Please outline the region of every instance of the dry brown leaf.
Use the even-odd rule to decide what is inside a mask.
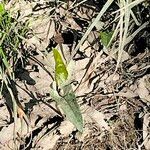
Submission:
[[[48,150],[53,149],[53,148],[55,145],[57,141],[60,137],[60,135],[50,133],[48,134],[41,139],[40,138],[40,142],[39,140],[38,143],[36,145],[35,149],[44,150]]]
[[[14,133],[13,135],[14,131],[13,133],[14,129],[14,123],[12,123],[6,127],[3,127],[0,133],[0,145],[2,145],[7,148],[9,149],[7,146],[9,145],[12,149],[13,147],[12,148],[14,141],[13,142]],[[19,133],[21,133],[20,136],[22,135],[23,136],[27,135],[31,129],[29,129],[26,123],[25,121],[24,123],[24,120],[22,125],[24,126],[21,126],[21,121],[18,117],[16,125],[16,131]],[[19,145],[19,144],[17,141],[18,145]]]
[[[64,120],[58,128],[57,128],[59,132],[60,130],[60,135],[58,135],[53,132],[51,132],[47,134],[41,139],[40,140],[37,144],[36,147],[40,148],[39,147],[43,150],[48,150],[53,149],[53,148],[60,137],[64,138],[65,137],[69,137],[69,133],[70,135],[74,129],[75,129],[73,124],[69,121],[65,120],[65,122]]]
[[[143,126],[143,142],[144,140],[143,145],[145,146],[146,150],[149,150],[150,148],[150,134],[149,130],[150,118],[150,114],[148,113],[144,115]]]
[[[108,130],[109,132],[110,128],[108,124],[105,120],[105,115],[101,112],[98,111],[91,107],[87,106],[84,105],[82,109],[86,111],[84,111],[85,116],[85,120],[88,119],[89,116],[95,123],[97,123],[98,126],[102,131],[107,130]]]
[[[115,48],[110,50],[105,48],[104,46],[103,51],[109,56],[107,57],[114,58],[117,62],[118,56],[117,54],[118,50],[119,49],[115,49]],[[123,50],[121,57],[121,62],[123,62],[129,59],[130,59],[130,58],[129,54],[125,51]]]
[[[136,91],[143,102],[148,103],[146,102],[150,102],[150,75],[146,75],[144,76],[137,81],[137,87],[138,87]]]

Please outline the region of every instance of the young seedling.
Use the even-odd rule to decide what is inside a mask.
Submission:
[[[82,115],[80,111],[79,106],[76,99],[75,93],[74,93],[69,80],[69,76],[70,72],[68,72],[68,70],[64,62],[63,61],[61,56],[58,50],[57,49],[53,49],[53,53],[55,62],[55,81],[53,82],[53,86],[50,90],[50,92],[52,99],[56,101],[57,105],[59,105],[61,109],[62,109],[68,120],[72,122],[77,129],[82,133],[83,131],[83,122]]]
[[[111,31],[109,32],[100,32],[100,36],[102,44],[106,47],[108,47],[108,45],[110,41],[113,34],[113,32]]]

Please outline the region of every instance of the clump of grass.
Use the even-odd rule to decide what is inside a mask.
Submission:
[[[2,96],[4,91],[8,91],[9,94],[11,98],[12,103],[10,104],[12,105],[11,107],[9,103],[8,106],[10,106],[12,110],[14,119],[14,143],[16,140],[16,127],[17,117],[17,113],[19,114],[18,110],[20,110],[21,108],[16,100],[16,98],[14,94],[12,86],[11,87],[12,81],[15,83],[15,67],[18,61],[22,57],[21,46],[22,41],[21,39],[18,35],[22,36],[23,37],[25,36],[28,30],[27,26],[22,24],[22,23],[17,21],[16,18],[12,18],[9,12],[5,10],[5,4],[6,3],[2,2],[0,4],[0,87],[0,92]],[[25,115],[22,110],[21,113],[22,111],[23,117]],[[14,146],[16,147],[16,143]]]
[[[96,18],[95,19],[88,28],[87,30],[80,41],[75,48],[72,54],[72,58],[74,56],[80,47],[84,42],[89,34],[98,22],[107,11],[113,2],[118,3],[116,4],[120,7],[119,8],[117,11],[113,12],[113,14],[117,14],[114,20],[114,21],[117,20],[117,24],[115,26],[115,30],[111,32],[113,32],[113,33],[110,39],[105,36],[104,38],[104,35],[102,41],[105,41],[106,44],[107,42],[107,47],[106,52],[109,48],[110,51],[114,51],[112,53],[112,55],[117,54],[117,63],[115,73],[119,67],[119,66],[121,63],[122,56],[125,49],[125,46],[131,42],[136,35],[144,28],[148,25],[148,22],[143,23],[142,25],[139,23],[132,10],[134,6],[135,7],[136,7],[141,3],[145,1],[143,0],[125,0],[117,1],[117,2],[114,0],[108,0],[100,11]],[[138,24],[139,28],[133,33],[130,33],[129,28],[132,22],[133,20],[137,26]],[[118,48],[116,50],[116,43],[118,44]],[[109,36],[109,33],[106,34]],[[106,40],[109,39],[109,42]],[[103,45],[104,42],[102,42]],[[104,46],[106,46],[105,43]],[[110,57],[112,57],[111,54]],[[102,37],[102,34],[101,35]],[[120,38],[117,38],[118,37]]]
[[[14,69],[16,63],[19,58],[20,56],[21,58],[21,41],[22,41],[18,35],[23,36],[25,36],[27,29],[26,25],[24,25],[19,22],[14,18],[11,17],[8,11],[6,11],[4,7],[4,3],[1,3],[0,6],[1,11],[0,14],[0,49],[0,53],[2,64],[1,66],[2,70],[8,73],[10,77],[13,77]]]

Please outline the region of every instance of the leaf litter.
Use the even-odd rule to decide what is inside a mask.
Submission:
[[[10,10],[12,17],[16,17],[19,10],[20,14],[17,19],[22,22],[28,22],[30,30],[27,36],[24,40],[24,48],[26,53],[29,57],[25,65],[18,67],[17,78],[15,79],[18,98],[30,120],[31,127],[29,131],[27,124],[23,122],[24,126],[22,128],[21,122],[18,117],[17,122],[18,141],[17,142],[19,149],[34,149],[39,150],[60,149],[98,149],[102,150],[107,149],[144,149],[149,150],[150,146],[150,141],[148,137],[150,136],[149,129],[150,119],[149,115],[150,97],[150,80],[149,71],[150,67],[149,58],[149,44],[148,39],[150,35],[147,31],[147,26],[137,34],[134,39],[127,43],[123,52],[121,63],[115,75],[114,74],[118,56],[117,50],[118,46],[118,41],[111,47],[106,50],[104,43],[108,43],[109,41],[100,42],[100,29],[103,34],[106,31],[110,33],[117,22],[111,23],[116,15],[110,14],[118,9],[118,5],[114,2],[107,11],[107,16],[102,17],[99,23],[99,27],[94,28],[87,37],[73,58],[74,62],[72,86],[80,106],[84,122],[83,134],[79,134],[73,124],[66,119],[62,117],[55,102],[51,99],[50,92],[50,84],[52,83],[54,74],[54,60],[52,52],[52,48],[61,49],[54,38],[56,34],[57,26],[54,25],[58,23],[60,27],[59,32],[65,42],[69,44],[62,43],[62,48],[67,62],[71,59],[73,50],[77,45],[90,25],[101,9],[102,2],[94,1],[86,1],[79,5],[79,1],[70,1],[66,4],[62,2],[56,6],[53,1],[26,1],[22,0],[18,3],[17,1],[10,1],[5,7]],[[8,106],[3,96],[0,101],[1,112],[0,123],[0,149],[8,150],[13,146],[13,120]],[[133,11],[138,19],[148,10],[144,5],[140,3],[136,9],[142,10],[140,16],[134,9]],[[64,36],[67,30],[74,34],[70,43],[70,37]],[[141,24],[148,20],[146,15],[140,20]],[[144,49],[139,50],[138,42],[143,44]],[[132,32],[136,32],[138,27],[133,24]],[[106,37],[107,40],[111,37]],[[21,133],[21,127],[23,130]]]

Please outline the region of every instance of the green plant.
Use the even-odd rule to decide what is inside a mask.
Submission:
[[[50,92],[52,99],[54,99],[61,108],[68,119],[69,120],[73,123],[76,128],[81,132],[83,132],[83,121],[82,116],[80,111],[79,106],[77,102],[75,94],[72,89],[69,77],[70,72],[68,72],[68,70],[62,59],[62,58],[58,50],[57,49],[53,49],[54,58],[55,62],[55,81],[53,82],[53,86],[50,91]]]
[[[12,18],[9,12],[5,10],[5,3],[1,2],[0,5],[0,87],[0,94],[3,95],[3,91],[7,91],[11,98],[11,104],[9,104],[7,105],[11,107],[13,113],[14,123],[14,148],[16,148],[16,130],[17,114],[19,115],[20,119],[23,119],[23,117],[27,119],[26,116],[21,107],[16,99],[16,95],[15,97],[13,90],[14,91],[12,86],[11,85],[13,81],[15,83],[15,66],[19,59],[22,57],[21,52],[21,44],[22,40],[21,39],[18,35],[23,36],[25,36],[27,29],[26,25],[21,25],[23,24],[15,20],[15,18]]]
[[[25,35],[27,31],[27,27],[13,18],[11,16],[8,11],[6,11],[4,7],[4,3],[1,3],[0,6],[0,56],[1,60],[0,61],[2,61],[1,66],[2,70],[6,73],[6,69],[10,78],[11,78],[15,75],[14,74],[15,65],[20,57],[22,57],[21,52],[21,43],[22,39],[18,36],[23,36]]]
[[[102,44],[106,47],[107,47],[113,34],[113,32],[100,32],[100,36]]]

